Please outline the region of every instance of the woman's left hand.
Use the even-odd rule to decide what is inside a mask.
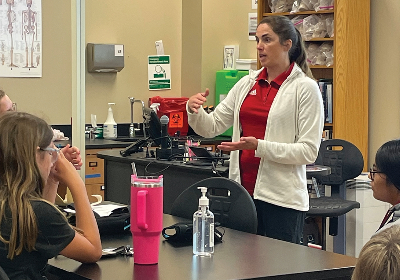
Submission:
[[[258,146],[258,140],[254,137],[241,137],[239,142],[223,142],[219,145],[216,147],[220,150],[225,151],[246,150],[256,150]]]

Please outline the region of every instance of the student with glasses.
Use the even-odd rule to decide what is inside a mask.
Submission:
[[[396,139],[387,142],[380,147],[377,152],[375,158],[375,162],[370,170],[369,177],[371,180],[371,185],[374,198],[381,201],[389,203],[392,205],[383,219],[377,233],[395,224],[400,224],[400,149],[400,139]]]
[[[80,155],[80,151],[77,147],[68,145],[67,143],[67,145],[61,149],[66,158],[74,165],[77,170],[81,170],[80,169],[83,163]],[[0,89],[0,115],[5,112],[10,111],[16,111],[16,103],[14,103],[4,91]]]
[[[67,160],[63,153],[55,147],[52,141],[53,133],[49,125],[43,120],[30,114],[21,112],[7,112],[0,115],[0,265],[11,279],[42,279],[42,273],[49,259],[60,254],[78,261],[86,263],[95,262],[100,259],[102,251],[100,238],[96,221],[90,206],[84,183],[72,164]],[[72,195],[76,212],[76,228],[71,227],[65,217],[54,205],[59,182],[68,187]]]

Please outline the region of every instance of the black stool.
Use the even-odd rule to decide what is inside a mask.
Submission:
[[[346,180],[353,179],[361,174],[364,164],[363,156],[357,147],[351,143],[347,141],[339,139],[331,139],[322,142],[320,147],[318,156],[315,164],[330,167],[331,171],[329,175],[321,175],[317,173],[312,175],[321,185],[331,185],[331,197],[310,198],[310,208],[306,215],[310,217],[322,217],[322,234],[321,241],[322,249],[326,250],[326,218],[329,218],[329,234],[335,237],[338,233],[338,217],[345,214],[355,208],[360,208],[360,203],[356,201],[350,201],[345,199],[345,184]]]

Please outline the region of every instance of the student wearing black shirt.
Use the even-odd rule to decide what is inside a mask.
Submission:
[[[42,272],[48,259],[60,254],[78,261],[88,263],[97,261],[101,256],[101,243],[96,221],[92,212],[84,184],[72,163],[67,160],[61,151],[56,148],[52,142],[53,132],[46,122],[39,118],[27,113],[17,112],[6,112],[0,116],[0,264],[11,280],[16,279],[42,279]],[[59,183],[66,185],[72,194],[76,211],[76,229],[71,227],[64,216],[54,205],[57,189]]]

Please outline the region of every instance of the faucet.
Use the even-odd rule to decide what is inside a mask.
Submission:
[[[135,98],[133,97],[128,97],[130,101],[131,110],[130,114],[131,112],[131,122],[129,128],[129,136],[130,138],[134,138],[135,137],[135,133],[133,119],[133,107],[135,100]]]
[[[133,120],[133,106],[135,102],[141,103],[142,107],[142,115],[144,120],[144,111],[145,105],[144,101],[140,100],[135,100],[135,98],[133,97],[128,97],[130,101],[131,109],[131,121],[129,129],[129,136],[130,138],[134,138],[135,136],[135,132]],[[145,121],[143,121],[143,137],[146,138],[145,123]]]

